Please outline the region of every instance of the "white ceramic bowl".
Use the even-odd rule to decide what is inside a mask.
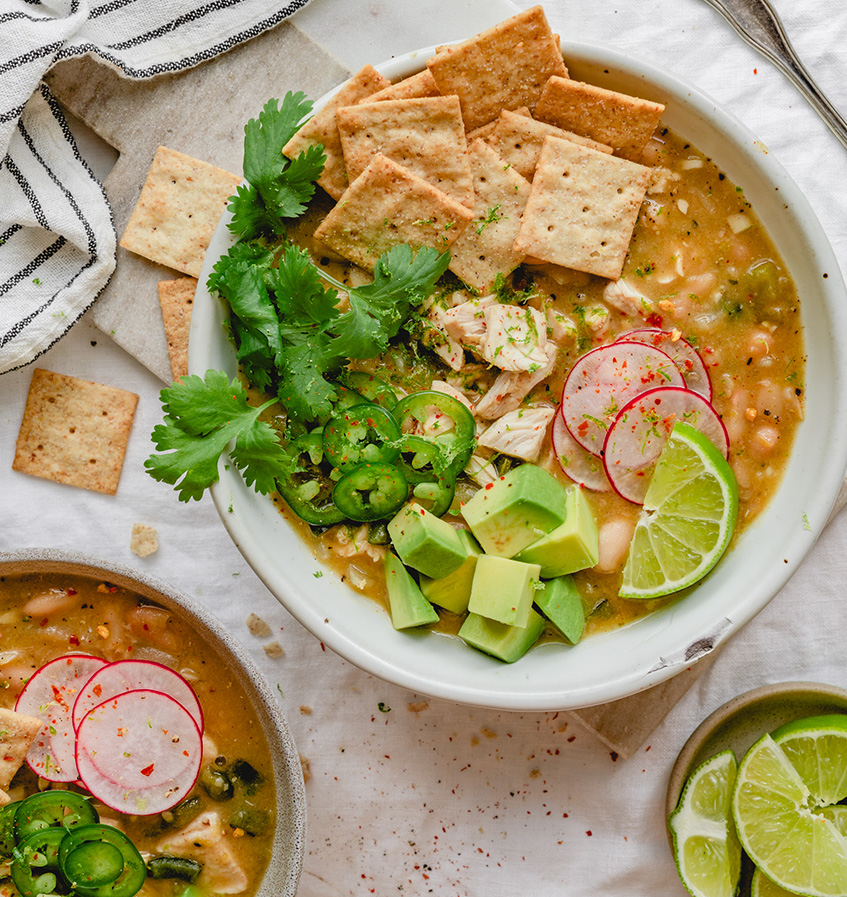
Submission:
[[[276,795],[276,825],[268,867],[255,897],[295,897],[302,869],[306,835],[306,813],[305,792],[299,756],[283,713],[270,686],[237,641],[209,611],[154,577],[134,569],[77,553],[45,549],[24,549],[13,552],[0,552],[0,577],[33,574],[61,573],[80,576],[99,582],[104,580],[127,589],[165,608],[186,622],[211,645],[222,664],[232,669],[249,698],[267,739],[272,760]]]
[[[554,644],[540,645],[514,665],[504,665],[466,647],[458,639],[436,635],[394,632],[385,611],[328,573],[318,580],[313,575],[320,565],[268,500],[248,489],[234,468],[223,469],[212,494],[225,525],[248,562],[285,607],[320,640],[364,670],[416,692],[475,705],[512,710],[572,709],[618,699],[656,684],[689,666],[757,614],[795,571],[827,519],[847,465],[847,360],[842,339],[847,330],[847,296],[835,257],[807,201],[776,160],[746,127],[693,87],[658,68],[617,51],[580,44],[562,44],[572,77],[668,104],[662,121],[714,160],[745,193],[776,244],[798,287],[809,353],[806,372],[806,418],[798,432],[790,464],[780,488],[765,511],[693,594],[624,628],[587,639],[575,648]],[[189,356],[190,373],[202,375],[210,368],[236,373],[235,351],[224,335],[222,303],[203,287],[214,263],[232,243],[223,220],[209,247],[194,305]],[[433,49],[427,48],[377,67],[392,81],[420,70]]]

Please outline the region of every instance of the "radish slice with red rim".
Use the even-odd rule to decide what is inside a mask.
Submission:
[[[554,420],[552,431],[552,441],[554,450],[560,465],[565,474],[578,484],[592,491],[611,491],[612,487],[607,477],[601,458],[587,451],[575,441],[568,430],[561,414],[557,414]]]
[[[144,816],[156,814],[175,806],[190,792],[199,774],[202,757],[202,735],[192,715],[175,699],[158,691],[139,689],[117,695],[93,708],[83,718],[77,730],[76,760],[81,780],[93,797],[119,812]]]
[[[603,461],[607,475],[615,491],[624,498],[635,503],[643,503],[656,463],[667,442],[674,424],[682,420],[696,428],[713,442],[724,457],[728,456],[729,442],[726,430],[720,418],[706,399],[699,394],[683,388],[666,387],[654,389],[637,396],[625,405],[609,430],[604,444]]]
[[[152,661],[130,659],[116,661],[105,665],[94,674],[80,691],[73,708],[73,726],[78,727],[82,719],[91,709],[112,697],[127,691],[142,689],[162,692],[171,696],[190,713],[202,733],[203,729],[203,716],[201,706],[191,686],[181,675],[170,668]]]
[[[712,388],[707,367],[694,346],[684,339],[678,331],[665,331],[658,328],[643,328],[626,332],[617,337],[616,342],[637,342],[652,346],[668,354],[674,361],[683,376],[685,387],[702,395],[710,402],[712,397]]]
[[[568,375],[562,394],[561,413],[572,437],[586,450],[600,456],[607,431],[624,405],[638,394],[660,386],[684,386],[684,380],[675,363],[665,352],[642,343],[628,342],[604,346],[591,351],[579,358]]]
[[[44,724],[31,745],[26,757],[26,764],[41,778],[56,782],[72,782],[79,778],[74,758],[75,738],[72,720],[72,709],[80,690],[92,675],[106,664],[106,660],[86,654],[69,654],[54,659],[37,670],[29,679],[15,705],[15,711],[40,719]]]

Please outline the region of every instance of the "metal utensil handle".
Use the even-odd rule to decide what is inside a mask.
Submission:
[[[822,118],[842,144],[847,148],[847,123],[817,85],[796,54],[775,11],[767,0],[704,0],[725,18],[744,40],[768,58],[792,81]]]

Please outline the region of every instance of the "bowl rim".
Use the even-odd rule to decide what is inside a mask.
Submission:
[[[234,661],[234,670],[252,703],[260,721],[266,723],[265,732],[274,767],[277,819],[269,863],[256,897],[295,897],[303,867],[306,841],[306,806],[305,789],[299,755],[284,713],[264,675],[243,647],[210,610],[162,580],[144,571],[80,552],[41,548],[24,548],[0,553],[0,577],[46,573],[67,573],[96,579],[105,578],[186,617],[199,622],[203,637],[228,651]],[[290,805],[285,802],[280,782],[282,778],[286,781]],[[290,862],[283,866],[280,859],[283,852],[290,856]]]
[[[367,672],[418,693],[476,706],[515,711],[575,709],[616,700],[653,686],[686,668],[712,650],[764,608],[795,571],[813,544],[819,530],[803,539],[803,525],[781,533],[781,564],[741,583],[742,600],[703,620],[688,606],[676,602],[632,624],[588,639],[599,655],[618,656],[605,642],[616,634],[643,625],[635,639],[640,657],[612,673],[585,679],[580,669],[567,681],[527,685],[533,679],[525,656],[515,667],[524,669],[510,677],[475,659],[460,667],[472,666],[472,682],[461,682],[438,662],[448,656],[442,648],[435,649],[434,663],[419,662],[410,670],[408,658],[416,652],[415,637],[406,635],[408,649],[361,644],[362,633],[375,622],[358,606],[355,637],[334,622],[341,615],[330,599],[316,608],[308,594],[315,587],[290,566],[280,570],[281,561],[261,549],[256,539],[258,527],[268,524],[269,516],[252,506],[239,474],[221,462],[220,479],[210,490],[225,527],[253,570],[294,617],[332,650]],[[834,253],[806,198],[778,162],[744,124],[707,95],[675,75],[627,53],[588,43],[562,42],[562,51],[571,69],[595,68],[597,77],[642,84],[649,98],[670,98],[693,120],[702,119],[711,133],[728,141],[740,160],[734,166],[747,166],[773,194],[768,194],[769,209],[775,203],[799,227],[801,241],[817,271],[827,272],[817,287],[831,330],[847,331],[847,316],[844,283]],[[830,336],[833,367],[829,376],[837,387],[827,405],[831,435],[828,455],[814,470],[814,486],[803,492],[807,517],[823,525],[832,507],[847,468],[847,355]],[[232,242],[224,215],[207,252],[195,300],[189,354],[189,372],[202,376],[209,367],[214,342],[223,339],[222,329],[213,327],[218,299],[209,295],[205,285],[213,264]],[[374,67],[392,80],[418,72],[435,48],[422,48]],[[752,542],[776,499],[775,495],[759,519],[742,534],[741,542]],[[672,639],[665,634],[677,615],[689,622],[687,628]],[[725,587],[720,564],[706,582],[712,581],[710,595]],[[382,615],[375,603],[344,587],[350,601],[366,600]],[[341,84],[314,104],[316,110],[341,88]],[[718,164],[738,183],[730,167],[714,152]],[[277,517],[278,512],[268,499],[257,495]],[[230,352],[226,362],[234,374],[234,353]],[[552,650],[546,645],[535,648],[532,654]],[[785,508],[778,515],[784,530]],[[790,464],[797,453],[796,439]],[[652,628],[643,621],[654,619]]]

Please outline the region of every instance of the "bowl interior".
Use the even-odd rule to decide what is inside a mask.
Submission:
[[[248,489],[234,468],[220,467],[220,481],[212,489],[220,515],[239,549],[270,590],[303,625],[335,651],[368,672],[418,692],[471,704],[510,710],[571,709],[618,699],[660,682],[694,662],[761,610],[793,573],[825,523],[843,477],[847,461],[846,356],[838,337],[847,326],[844,286],[835,257],[805,198],[765,147],[740,123],[699,91],[654,66],[607,48],[563,43],[563,53],[574,78],[666,103],[663,122],[714,160],[745,193],[783,256],[802,297],[806,342],[815,346],[807,360],[806,419],[799,429],[787,473],[768,507],[695,593],[621,629],[588,639],[575,648],[554,644],[538,646],[515,665],[505,665],[467,648],[453,637],[395,632],[383,610],[327,573],[319,581],[313,575],[320,565],[269,501]],[[194,304],[189,359],[190,373],[203,375],[210,368],[237,374],[234,351],[223,332],[223,304],[204,289],[212,264],[232,245],[224,217],[210,245]],[[418,72],[433,51],[430,47],[377,67],[392,80]]]
[[[157,579],[129,568],[71,553],[35,549],[0,554],[0,577],[42,573],[63,573],[98,581],[107,580],[160,605],[182,618],[190,621],[194,630],[200,632],[222,662],[233,670],[251,702],[267,739],[274,767],[277,824],[268,869],[256,897],[295,897],[301,872],[305,845],[305,795],[299,756],[283,714],[272,691],[250,658],[211,613]]]

